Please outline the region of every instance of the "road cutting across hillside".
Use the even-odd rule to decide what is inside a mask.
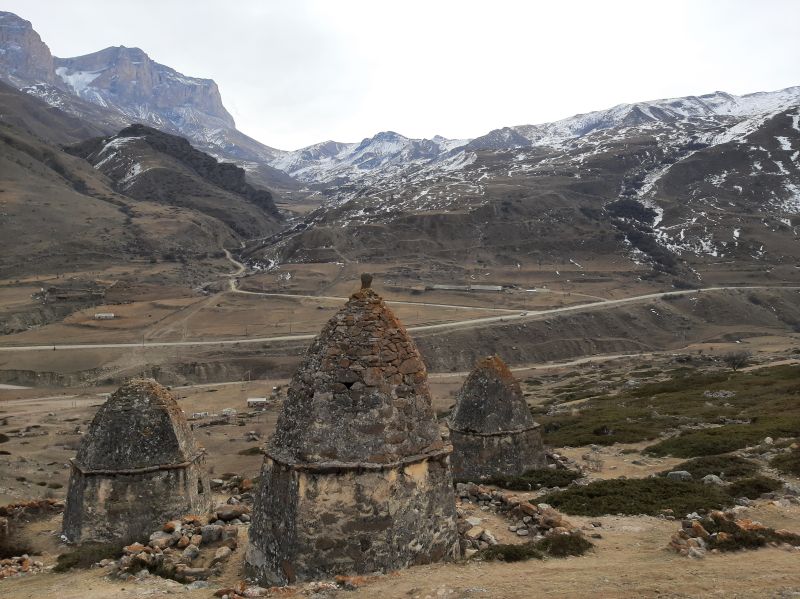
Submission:
[[[515,310],[509,314],[469,319],[445,323],[415,326],[407,329],[410,333],[463,329],[535,320],[565,313],[608,309],[623,305],[665,298],[720,291],[753,290],[781,290],[800,291],[799,286],[720,286],[689,290],[660,292],[641,295],[536,311],[523,311]],[[188,341],[171,341],[124,343],[56,344],[0,347],[0,352],[62,350],[132,348],[188,347],[193,346],[220,346],[258,343],[265,344],[312,340],[316,334],[295,334],[267,337]],[[296,295],[289,297],[320,298],[312,295],[300,296]],[[267,294],[278,296],[282,294]]]

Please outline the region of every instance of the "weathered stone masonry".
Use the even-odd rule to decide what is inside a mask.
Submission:
[[[98,411],[72,463],[72,467],[63,522],[63,533],[72,542],[98,541],[131,542],[145,538],[148,532],[167,521],[187,513],[203,513],[211,508],[211,492],[205,468],[205,453],[198,446],[174,397],[154,380],[133,380],[122,386]]]
[[[371,278],[361,277],[364,285],[326,325],[312,344],[293,379],[275,433],[267,449],[253,515],[246,561],[248,574],[263,584],[280,584],[335,575],[383,571],[455,557],[459,553],[449,456],[451,449],[442,442],[432,408],[425,367],[405,329],[369,285]]]
[[[502,359],[497,356],[491,356],[480,361],[465,382],[458,394],[456,406],[449,422],[450,438],[454,448],[452,459],[454,476],[458,479],[477,480],[499,475],[518,475],[530,469],[545,467],[545,455],[539,430],[524,399],[518,382]]]

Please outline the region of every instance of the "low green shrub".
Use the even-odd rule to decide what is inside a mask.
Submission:
[[[776,491],[783,486],[782,481],[776,479],[763,476],[754,476],[754,477],[742,479],[735,482],[727,488],[728,493],[735,498],[745,497],[749,499],[758,499],[762,494]]]
[[[766,436],[779,437],[800,435],[800,416],[755,418],[750,424],[735,424],[686,432],[679,435],[662,441],[646,448],[645,453],[658,456],[670,455],[683,458],[723,454],[760,443]]]
[[[489,547],[480,551],[478,557],[487,561],[499,561],[512,562],[549,557],[559,558],[583,555],[595,546],[582,535],[568,534],[550,536],[542,539],[521,544],[500,544]]]
[[[547,494],[535,501],[547,503],[568,514],[591,516],[598,516],[607,514],[646,515],[656,515],[670,508],[678,516],[690,513],[700,509],[720,509],[733,504],[733,498],[719,487],[695,481],[680,481],[657,477],[643,479],[616,479],[596,481],[581,487],[572,487],[566,490]]]
[[[651,449],[654,454],[688,458],[727,453],[759,442],[765,437],[787,437],[800,436],[800,386],[800,365],[784,365],[743,372],[701,372],[695,369],[670,372],[671,379],[642,385],[590,398],[576,408],[577,412],[537,415],[545,443],[555,447],[633,443],[657,438],[663,433],[687,424],[723,424],[721,427],[691,431],[655,444]],[[703,393],[724,390],[733,394],[723,400],[709,400]],[[732,420],[748,421],[748,424],[725,424]]]
[[[770,466],[782,473],[791,475],[800,476],[800,450],[796,449],[790,452],[780,454],[774,457],[770,462]]]
[[[118,559],[122,554],[122,545],[110,543],[88,543],[83,545],[77,546],[65,553],[61,554],[57,557],[57,562],[53,569],[56,572],[64,572],[74,568],[89,568],[94,564],[104,559]]]
[[[735,479],[754,475],[758,470],[758,465],[753,461],[733,455],[713,455],[694,458],[682,463],[670,469],[669,471],[687,471],[696,479],[701,479],[705,476],[711,474],[719,476],[729,481]],[[661,475],[666,475],[666,471]]]
[[[560,534],[544,538],[537,543],[538,548],[548,555],[554,557],[578,556],[582,555],[592,548],[593,544],[582,535],[566,534]]]
[[[264,454],[262,448],[258,446],[253,446],[239,451],[237,455],[242,455],[247,456]]]
[[[495,485],[504,489],[526,491],[535,490],[544,487],[565,487],[582,476],[580,472],[574,470],[564,469],[548,469],[536,469],[530,470],[519,476],[498,476],[488,479],[480,481],[475,481],[481,484]],[[457,481],[460,482],[469,482],[467,481]]]
[[[514,562],[523,561],[531,559],[542,559],[546,556],[536,547],[535,541],[521,544],[502,544],[494,545],[480,551],[478,555],[479,558],[488,561],[497,561]]]
[[[722,519],[713,521],[703,521],[703,526],[712,535],[707,541],[709,549],[717,549],[721,551],[733,551],[745,549],[756,549],[764,546],[768,543],[787,543],[794,546],[800,546],[800,535],[783,532],[779,534],[773,528],[767,528],[751,530],[742,529],[730,520]],[[717,533],[726,533],[721,536]]]

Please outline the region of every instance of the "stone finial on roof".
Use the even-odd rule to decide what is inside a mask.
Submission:
[[[362,273],[360,279],[361,277],[361,289],[370,289],[373,279],[373,275],[369,273]]]
[[[487,357],[478,362],[458,393],[456,407],[450,421],[450,428],[461,431],[487,434],[526,429],[535,425],[529,409],[523,397],[519,383],[503,360],[497,355]]]

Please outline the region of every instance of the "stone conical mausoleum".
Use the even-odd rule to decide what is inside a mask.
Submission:
[[[76,458],[71,461],[72,468],[63,520],[63,534],[72,542],[99,541],[134,541],[146,536],[166,521],[188,513],[202,513],[211,509],[211,493],[205,466],[205,453],[197,444],[184,416],[173,395],[153,379],[139,379],[129,381],[112,394],[98,411],[81,443]]]
[[[478,362],[457,395],[456,405],[449,421],[450,438],[454,448],[452,459],[454,477],[458,479],[477,480],[498,475],[518,475],[528,470],[542,467],[546,464],[540,432],[525,401],[519,384],[503,360],[497,356],[490,356]]]
[[[246,573],[261,584],[282,584],[342,574],[357,574],[391,570],[456,557],[458,553],[455,507],[449,459],[451,448],[443,444],[432,408],[425,365],[403,326],[370,286],[371,275],[362,275],[362,287],[324,327],[311,345],[293,379],[274,435],[268,445],[253,513],[246,562]]]

